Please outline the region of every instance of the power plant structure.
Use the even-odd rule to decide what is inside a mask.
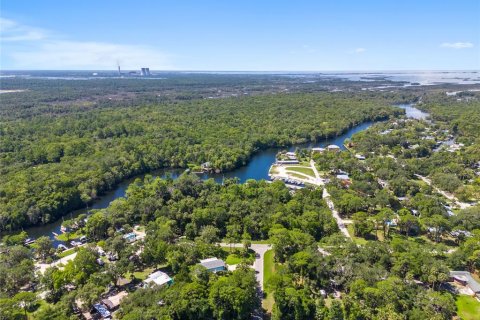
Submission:
[[[151,74],[149,68],[145,67],[146,68],[141,68],[141,76],[151,76]]]

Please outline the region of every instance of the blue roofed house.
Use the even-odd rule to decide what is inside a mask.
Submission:
[[[126,241],[130,243],[135,241],[136,239],[136,234],[133,232],[123,235],[123,237]]]
[[[208,271],[216,273],[217,272],[226,270],[226,266],[224,261],[220,259],[218,259],[214,257],[215,258],[211,258],[202,260],[201,259],[199,264],[206,268]]]

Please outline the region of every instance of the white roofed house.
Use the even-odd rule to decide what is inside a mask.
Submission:
[[[226,266],[224,261],[220,259],[218,259],[214,257],[215,258],[207,258],[209,259],[200,260],[200,262],[199,264],[207,269],[208,271],[216,273],[217,272],[226,270]]]
[[[313,148],[311,149],[312,153],[323,153],[325,150],[325,148],[317,147],[319,148]]]
[[[149,287],[153,286],[158,285],[158,286],[169,285],[173,283],[173,279],[165,273],[161,271],[156,271],[149,275],[143,282],[145,287]]]
[[[333,152],[338,152],[340,151],[340,147],[336,145],[335,145],[331,144],[333,145],[328,145],[327,148],[328,151]]]
[[[295,160],[297,159],[296,154],[295,152],[286,152],[285,154],[287,158],[289,158],[291,160]]]

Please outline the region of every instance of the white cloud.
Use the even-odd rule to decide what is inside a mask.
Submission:
[[[473,43],[469,42],[460,42],[450,43],[446,42],[441,44],[441,47],[457,49],[471,48],[474,47]]]
[[[168,64],[168,57],[164,54],[147,47],[97,42],[55,41],[47,41],[32,50],[11,52],[10,56],[18,68],[39,69],[84,69],[88,70],[99,69],[115,69],[118,61],[123,69],[137,69],[144,66],[148,66],[152,69],[159,69],[172,68]]]
[[[123,69],[137,69],[141,67],[149,67],[153,69],[173,69],[169,62],[169,56],[155,48],[139,45],[120,44],[103,42],[65,40],[43,30],[21,25],[11,20],[1,18],[0,25],[2,31],[0,39],[3,44],[2,55],[8,56],[12,69],[82,69],[86,70],[115,69],[118,61]]]
[[[6,19],[0,17],[0,39],[2,42],[29,41],[36,41],[44,39],[48,36],[46,31],[42,29],[19,24],[12,20]]]
[[[356,48],[354,51],[354,53],[363,53],[367,50],[364,48],[358,47],[360,48]]]

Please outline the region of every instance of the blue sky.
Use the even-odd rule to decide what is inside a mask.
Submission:
[[[177,1],[49,0],[1,0],[1,39],[0,69],[69,69],[102,70],[115,69],[118,60],[123,69],[135,69],[148,65],[151,69],[188,70],[312,71],[345,70],[445,70],[480,69],[480,0],[354,1],[339,0],[331,1],[232,0],[226,1]]]

